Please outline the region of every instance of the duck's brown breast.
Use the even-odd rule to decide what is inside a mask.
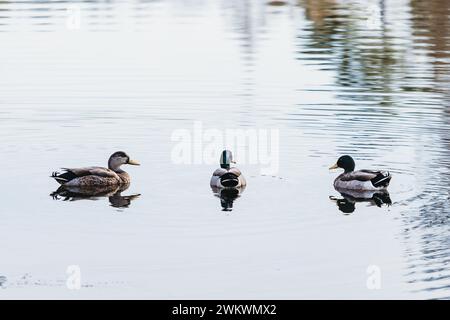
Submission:
[[[122,173],[118,173],[118,175],[121,181],[121,184],[127,185],[131,183],[131,178],[127,172],[120,172]]]

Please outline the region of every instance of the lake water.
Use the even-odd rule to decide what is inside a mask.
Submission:
[[[0,226],[0,298],[150,298],[171,299],[284,298],[388,298],[426,299],[450,297],[450,30],[450,2],[445,0],[421,1],[386,0],[376,1],[313,0],[274,2],[242,0],[104,1],[41,1],[0,1],[0,156],[2,160]],[[218,164],[207,162],[178,164],[173,161],[173,133],[182,130],[199,130],[275,130],[278,134],[278,171],[264,175],[261,164],[236,159],[249,184],[229,211],[223,211],[221,199],[212,193],[208,180]],[[59,187],[48,175],[62,167],[105,165],[110,154],[122,149],[143,165],[126,168],[133,180],[129,189],[113,197],[55,199],[49,195]],[[354,156],[358,168],[389,170],[394,175],[389,190],[392,204],[378,207],[374,201],[348,202],[332,187],[337,173],[327,170],[343,153]],[[81,290],[70,290],[66,283],[74,267],[81,272]]]

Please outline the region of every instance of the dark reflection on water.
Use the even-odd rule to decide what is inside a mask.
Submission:
[[[24,159],[34,158],[36,149],[49,157],[41,161],[46,164],[58,156],[62,162],[67,156],[63,143],[80,150],[79,161],[99,148],[116,149],[117,144],[132,145],[134,150],[152,150],[151,162],[168,172],[153,196],[170,193],[167,181],[183,183],[168,163],[166,147],[171,128],[190,127],[190,121],[199,119],[213,126],[246,128],[270,126],[288,130],[291,136],[282,140],[283,152],[281,162],[284,183],[293,183],[288,187],[276,189],[289,194],[289,201],[266,204],[272,213],[287,212],[290,226],[295,229],[323,216],[308,217],[304,212],[325,212],[333,179],[322,174],[328,164],[340,154],[350,154],[377,169],[387,169],[394,174],[389,194],[357,195],[337,192],[330,197],[337,205],[330,210],[343,221],[341,213],[350,214],[345,220],[348,225],[373,216],[356,213],[389,212],[388,217],[401,224],[396,234],[403,251],[406,269],[400,282],[409,283],[406,290],[440,298],[449,297],[450,222],[450,0],[389,0],[360,1],[328,0],[267,1],[237,0],[226,1],[0,1],[0,32],[4,35],[18,31],[66,32],[67,7],[78,4],[81,9],[81,34],[87,38],[96,30],[105,38],[86,39],[87,47],[98,42],[106,44],[94,58],[76,47],[54,52],[35,52],[39,63],[18,36],[4,38],[16,47],[17,52],[1,50],[2,69],[18,75],[2,82],[0,151],[9,157],[21,151]],[[258,218],[252,216],[252,192],[259,193],[259,200],[270,196],[256,177],[249,181],[244,201],[237,200],[243,190],[213,191],[221,203],[214,202],[214,209],[251,211],[233,217],[254,217],[246,228],[257,227]],[[89,193],[72,190],[59,190],[53,195],[62,200],[108,199],[112,207],[137,207],[131,203],[138,195],[122,196],[123,189]],[[180,193],[181,202],[194,202],[175,222],[196,215],[190,208],[202,208],[203,203],[194,201],[196,195]],[[148,36],[149,59],[131,63],[144,48]],[[135,47],[128,48],[130,37],[124,30],[137,31]],[[271,234],[281,218],[274,214],[266,233]],[[4,179],[15,182],[21,171],[11,167],[11,176]],[[317,250],[321,252],[321,243],[304,241]],[[154,190],[152,178],[141,189]],[[92,73],[76,69],[88,63]],[[81,142],[77,135],[79,129],[87,131]],[[61,138],[47,128],[60,128]],[[41,65],[44,70],[29,75]],[[182,32],[193,26],[191,35]],[[328,223],[323,220],[313,221],[318,225]],[[301,201],[294,201],[299,194],[304,195]],[[149,205],[153,199],[140,198]],[[93,133],[100,141],[92,141]],[[42,84],[47,78],[55,81]],[[56,36],[50,43],[61,40]],[[36,42],[29,47],[39,48]],[[283,231],[276,235],[282,239]]]
[[[222,209],[222,211],[232,211],[235,200],[239,198],[241,196],[245,189],[245,187],[235,188],[228,188],[224,189],[213,187],[211,187],[213,192],[216,197],[220,198],[220,202]]]
[[[5,276],[0,276],[0,288],[4,287],[5,283],[6,285],[7,279]]]
[[[360,90],[375,92],[379,91],[384,92],[390,89],[393,81],[400,79],[402,70],[392,67],[399,64],[399,56],[395,49],[395,38],[388,34],[387,26],[383,23],[384,15],[384,1],[380,1],[379,12],[381,22],[373,21],[374,25],[379,22],[381,27],[373,30],[367,30],[369,22],[363,23],[369,17],[364,7],[355,12],[354,4],[350,2],[331,1],[304,1],[305,12],[308,19],[312,21],[311,32],[307,37],[300,35],[299,38],[306,38],[307,44],[306,50],[302,47],[299,52],[301,54],[299,58],[308,60],[308,64],[318,64],[321,70],[335,70],[339,73],[335,82],[344,89],[348,87]],[[365,102],[367,97],[363,96],[353,98]],[[375,98],[379,102],[383,101],[383,97],[373,96],[369,99]]]
[[[333,196],[329,196],[330,200],[335,201],[338,208],[341,212],[345,214],[349,214],[353,213],[356,209],[356,203],[360,202],[365,203],[379,207],[392,205],[392,201],[388,192],[387,191],[365,192],[352,192],[347,190],[339,192],[343,198],[337,198]]]
[[[55,200],[69,201],[90,200],[100,200],[106,198],[108,198],[111,206],[117,208],[128,208],[133,200],[137,199],[141,194],[126,195],[122,195],[122,192],[126,191],[130,186],[115,187],[95,188],[82,188],[72,187],[72,188],[61,186],[55,191],[50,194]]]

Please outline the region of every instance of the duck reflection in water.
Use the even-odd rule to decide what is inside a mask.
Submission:
[[[241,187],[229,188],[225,188],[211,187],[211,188],[215,196],[219,198],[221,203],[222,211],[232,211],[234,201],[241,196],[245,189],[245,186]]]
[[[121,193],[128,189],[129,185],[123,185],[121,186],[108,186],[92,188],[84,187],[74,187],[60,186],[57,190],[50,194],[55,200],[71,201],[84,200],[99,200],[103,198],[108,198],[111,206],[117,208],[128,208],[132,201],[138,198],[141,194],[135,194],[123,196]]]
[[[350,214],[354,212],[356,208],[356,203],[366,202],[367,203],[381,208],[383,206],[390,206],[392,203],[389,193],[386,191],[374,191],[356,192],[349,190],[342,190],[336,189],[342,196],[342,198],[338,198],[333,196],[329,196],[330,200],[334,201],[340,210],[345,214]]]

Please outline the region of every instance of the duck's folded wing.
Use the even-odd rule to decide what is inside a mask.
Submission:
[[[231,167],[228,171],[228,172],[233,174],[237,176],[237,177],[241,176],[242,173],[241,172],[238,168],[234,167],[232,169]]]
[[[392,177],[389,172],[385,171],[358,170],[360,171],[356,171],[349,173],[345,174],[341,179],[343,181],[359,181],[363,182],[370,181],[375,188],[387,187],[389,184]]]
[[[61,168],[64,170],[68,173],[70,173],[76,176],[77,177],[81,177],[85,176],[92,175],[109,178],[113,178],[117,177],[117,174],[113,171],[109,169],[101,167],[85,167],[83,168]]]
[[[373,179],[377,176],[377,172],[366,170],[358,170],[360,171],[355,171],[348,173],[344,174],[341,178],[342,181],[369,181]]]
[[[227,170],[223,168],[219,168],[214,171],[213,176],[219,176],[219,177],[225,174],[230,173],[236,176],[237,177],[241,176],[242,173],[241,172],[238,168],[234,167],[231,168]]]
[[[213,176],[217,176],[219,177],[228,172],[226,171],[228,170],[226,170],[222,168],[220,168],[216,169],[213,173]]]

